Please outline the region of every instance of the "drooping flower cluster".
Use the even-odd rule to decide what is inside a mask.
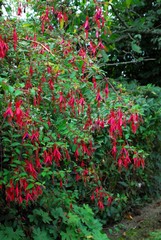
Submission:
[[[8,50],[8,46],[7,43],[4,42],[1,36],[0,37],[0,58],[4,58],[6,55]]]
[[[14,183],[12,179],[10,181],[9,186],[6,187],[6,200],[9,202],[17,201],[20,205],[24,200],[27,204],[30,201],[34,201],[36,200],[38,196],[42,194],[42,190],[40,186],[32,186],[31,190],[30,187],[30,186],[25,178],[24,179],[20,179],[14,186]]]
[[[112,204],[113,200],[112,196],[111,196],[105,191],[104,191],[102,187],[97,187],[93,192],[91,196],[91,200],[94,201],[96,201],[99,209],[102,210],[105,208],[105,204],[107,206],[110,206]]]

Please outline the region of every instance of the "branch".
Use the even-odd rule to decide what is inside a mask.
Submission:
[[[143,59],[142,61],[137,61],[125,62],[111,63],[105,65],[107,66],[112,66],[123,65],[130,64],[134,64],[147,61],[154,61],[157,59],[151,58],[147,59]]]
[[[128,34],[133,33],[146,35],[150,35],[161,36],[161,31],[159,32],[156,30],[145,30],[147,31],[143,30],[133,29],[129,27],[127,23],[122,18],[115,9],[111,3],[110,5],[111,7],[113,12],[114,12],[115,15],[126,29],[121,32],[126,33],[130,33]]]
[[[126,29],[129,29],[129,27],[126,23],[120,16],[111,3],[110,5],[114,13],[119,20]],[[129,32],[128,36],[132,39],[130,40],[134,40],[132,36],[131,36]]]
[[[121,36],[117,38],[116,39],[111,41],[107,40],[108,45],[109,44],[113,44],[121,41],[124,39],[128,38],[128,36],[126,35],[122,35],[124,36]]]
[[[145,30],[141,30],[129,28],[127,29],[125,29],[121,32],[124,33],[133,33],[145,35],[146,35],[161,36],[161,31],[158,32],[157,30],[149,30],[143,31]]]
[[[35,43],[41,46],[54,57],[55,57],[51,51],[43,44],[39,42],[32,40],[23,38],[23,39],[20,40],[29,41]]]
[[[120,16],[111,3],[110,5],[114,13],[118,19],[119,19],[123,26],[127,28],[128,30],[129,27],[126,23]]]

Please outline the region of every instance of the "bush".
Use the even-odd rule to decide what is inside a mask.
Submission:
[[[4,20],[0,27],[2,34],[0,38],[1,70],[0,76],[1,136],[1,152],[0,191],[1,197],[0,204],[9,214],[13,211],[12,219],[18,213],[17,221],[21,221],[30,212],[27,222],[36,224],[36,230],[30,229],[24,229],[24,233],[28,236],[41,233],[47,236],[53,233],[57,238],[59,228],[57,224],[59,217],[62,224],[62,236],[65,236],[70,229],[75,236],[85,237],[90,234],[94,237],[100,234],[100,224],[94,220],[92,211],[88,209],[87,204],[106,222],[112,219],[118,220],[122,215],[127,204],[133,198],[138,196],[138,185],[147,179],[144,172],[145,159],[147,155],[142,146],[138,142],[147,131],[148,126],[139,131],[144,121],[142,116],[145,112],[143,107],[137,103],[137,98],[131,96],[129,90],[124,91],[124,87],[113,79],[107,78],[106,74],[101,68],[98,59],[103,62],[106,55],[106,47],[100,39],[106,27],[105,15],[106,10],[101,9],[97,2],[92,3],[93,16],[89,18],[81,14],[81,21],[72,23],[70,28],[67,24],[67,16],[59,4],[54,7],[50,4],[46,7],[39,0],[36,4],[34,22],[32,18],[19,21],[12,19]],[[38,202],[44,200],[46,194],[46,201],[50,201],[50,194],[47,194],[47,190],[55,197],[54,201],[60,201],[59,192],[61,197],[69,191],[74,199],[76,190],[79,197],[71,209],[66,206],[67,202],[60,206],[60,211],[57,218],[50,215],[50,208],[42,206]],[[38,226],[38,220],[50,226],[51,222],[55,221],[54,233],[49,232]],[[98,224],[99,233],[90,227],[88,218],[92,222]],[[73,223],[71,219],[75,219],[76,226],[81,232],[73,230]],[[93,29],[99,30],[100,37],[94,36]],[[61,212],[65,214],[67,210],[67,216],[60,216]],[[76,14],[73,18],[78,20]],[[35,204],[39,205],[37,210]]]

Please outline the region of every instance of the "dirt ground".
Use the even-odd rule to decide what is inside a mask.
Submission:
[[[141,209],[137,209],[133,212],[136,214],[128,213],[125,217],[119,224],[115,225],[111,228],[109,228],[105,229],[106,232],[110,240],[141,240],[148,239],[161,240],[161,199],[160,199],[148,205]],[[155,231],[159,231],[160,233],[153,237],[150,237],[150,233]]]

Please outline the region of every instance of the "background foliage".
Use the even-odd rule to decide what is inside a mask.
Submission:
[[[153,85],[151,83],[159,84],[160,59],[156,52],[160,49],[159,44],[159,1],[149,4],[143,1],[92,1],[88,2],[84,1],[26,1],[13,5],[2,2],[8,17],[1,16],[0,61],[1,71],[0,75],[1,147],[1,164],[0,179],[1,195],[0,206],[3,212],[0,229],[1,238],[6,239],[89,239],[108,239],[102,232],[102,226],[95,217],[100,218],[103,224],[119,220],[130,207],[138,205],[160,191],[160,88]],[[143,84],[150,83],[142,87],[134,79]],[[153,71],[149,71],[149,63]],[[150,49],[148,43],[152,44]]]

